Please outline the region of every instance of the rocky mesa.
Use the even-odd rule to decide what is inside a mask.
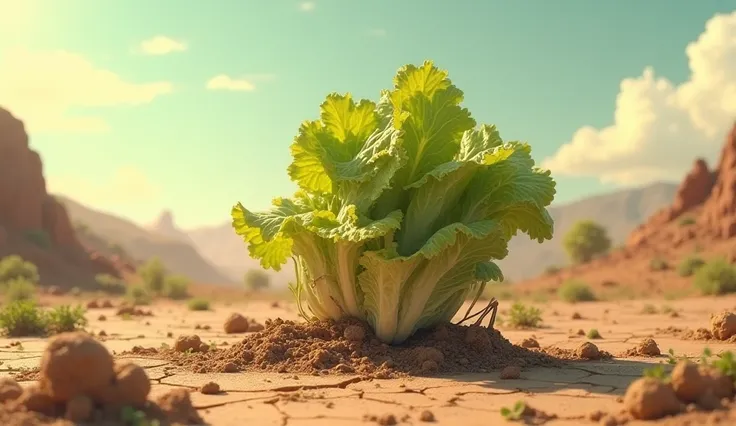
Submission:
[[[130,272],[130,266],[116,258],[110,258],[86,250],[77,237],[64,205],[47,192],[41,156],[29,146],[29,138],[23,122],[4,109],[0,108],[0,256],[19,255],[38,266],[42,285],[52,285],[69,288],[75,286],[83,287],[93,285],[95,274],[104,273],[120,276]]]

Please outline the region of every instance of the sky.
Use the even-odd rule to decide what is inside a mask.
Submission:
[[[25,121],[33,146],[43,157],[48,188],[92,207],[147,224],[164,209],[173,209],[178,225],[187,228],[227,223],[231,206],[238,201],[255,210],[267,208],[273,197],[290,195],[295,188],[285,172],[290,160],[289,149],[301,121],[318,118],[320,103],[329,92],[351,92],[355,97],[376,99],[381,89],[390,88],[398,67],[431,59],[465,92],[465,104],[479,123],[496,124],[504,139],[529,141],[538,164],[550,169],[558,184],[557,204],[620,187],[681,178],[698,155],[715,162],[725,134],[736,116],[736,1],[710,0],[589,1],[499,0],[313,0],[189,0],[0,0],[0,105]]]

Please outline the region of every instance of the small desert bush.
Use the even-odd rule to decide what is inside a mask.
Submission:
[[[201,298],[194,298],[189,300],[188,305],[188,309],[192,311],[206,311],[210,309],[210,303],[208,300]]]
[[[650,264],[649,266],[651,271],[664,271],[668,269],[669,269],[669,265],[665,259],[658,257],[654,257],[656,258],[651,259]]]
[[[584,302],[597,300],[589,285],[581,281],[573,280],[569,280],[564,282],[558,290],[558,296],[560,299],[569,303]]]
[[[602,337],[598,330],[596,329],[591,329],[587,332],[586,337],[589,339],[601,339]]]
[[[146,290],[153,295],[159,295],[163,292],[165,279],[167,275],[167,270],[159,258],[152,258],[143,265],[138,268],[138,274],[143,280]]]
[[[112,275],[108,274],[99,274],[95,276],[95,280],[101,291],[108,294],[116,295],[120,295],[125,294],[126,290],[126,286],[125,281]]]
[[[36,305],[33,301],[26,300],[22,301],[11,302],[0,309],[0,327],[8,337],[35,336],[45,335],[47,328],[47,318],[45,312]]]
[[[84,328],[87,324],[87,321],[85,317],[85,309],[81,306],[72,307],[68,305],[61,305],[48,312],[46,320],[48,332],[56,334],[60,333],[73,331]]]
[[[39,276],[37,267],[32,263],[16,255],[12,255],[4,258],[0,259],[0,284],[14,279],[22,278],[35,284],[39,282]]]
[[[134,305],[148,305],[152,302],[152,297],[149,291],[145,286],[137,285],[127,286],[126,299]]]
[[[33,300],[35,297],[36,289],[36,285],[32,282],[24,278],[17,278],[0,284],[0,290],[4,295],[5,302],[10,302],[28,300]]]
[[[736,268],[725,260],[726,259],[718,258],[708,262],[696,271],[694,278],[694,286],[704,295],[721,295],[736,292]]]
[[[190,282],[188,278],[184,276],[176,275],[170,275],[165,278],[164,283],[164,288],[163,292],[166,297],[175,300],[179,300],[188,298],[189,294],[188,290]]]
[[[682,217],[678,222],[679,225],[682,226],[687,226],[695,224],[696,222],[695,218],[694,218],[691,216],[684,216],[686,217]]]
[[[517,302],[512,305],[508,315],[509,316],[507,324],[511,327],[520,328],[538,328],[542,321],[541,310],[532,306],[527,306],[519,302]]]
[[[705,265],[705,261],[701,258],[696,256],[689,256],[681,261],[678,266],[677,271],[680,276],[685,277],[689,277],[693,275],[699,269],[704,265]]]

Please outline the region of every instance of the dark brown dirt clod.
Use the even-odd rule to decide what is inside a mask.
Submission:
[[[521,370],[519,367],[515,366],[507,366],[501,371],[500,375],[500,379],[504,380],[519,379],[521,374]]]
[[[84,395],[77,395],[68,401],[66,407],[65,418],[73,422],[84,422],[90,419],[93,413],[94,407],[93,401],[88,397]]]
[[[201,387],[200,390],[201,393],[211,395],[216,394],[220,392],[220,385],[214,382],[208,382]]]
[[[0,403],[7,401],[14,400],[18,398],[23,392],[22,387],[18,384],[16,380],[9,378],[5,377],[0,379]]]
[[[580,358],[594,360],[601,358],[601,353],[597,346],[590,342],[583,342],[576,350],[576,355],[580,357]]]
[[[520,342],[519,346],[523,347],[524,348],[539,348],[540,346],[537,340],[533,338],[525,338]]]
[[[624,406],[631,416],[638,420],[656,420],[666,416],[678,413],[682,410],[682,405],[671,386],[653,378],[642,378],[633,382],[628,388],[624,397]]]
[[[21,396],[12,403],[15,406],[21,406],[28,410],[43,414],[49,416],[53,416],[57,414],[58,410],[57,402],[49,395],[37,385],[33,385],[25,388]]]
[[[686,361],[680,361],[672,370],[670,383],[677,397],[685,403],[694,402],[705,392],[708,386],[708,380],[702,375],[700,370],[696,364]]]
[[[346,327],[343,334],[345,338],[349,341],[354,342],[360,342],[364,340],[365,336],[365,330],[363,327],[356,325],[351,325]]]
[[[248,319],[242,315],[238,313],[232,313],[226,320],[224,324],[224,331],[229,334],[245,333],[249,331],[250,323]]]
[[[60,334],[51,339],[41,359],[40,376],[40,387],[56,401],[65,401],[77,395],[84,394],[95,399],[101,395],[114,376],[113,363],[113,358],[104,346],[87,333],[78,332]]]
[[[172,423],[191,424],[200,424],[204,423],[196,410],[192,405],[191,398],[189,391],[185,389],[175,389],[157,398],[156,403],[164,414]]]
[[[194,352],[199,352],[202,344],[201,338],[197,335],[180,335],[177,339],[174,345],[174,349],[178,352],[187,352],[189,351]]]
[[[727,340],[736,335],[736,314],[725,311],[711,316],[711,332],[716,339],[723,340]]]
[[[118,405],[127,405],[135,407],[142,407],[146,402],[151,389],[150,381],[144,369],[136,364],[131,362],[123,361],[115,365],[115,377],[114,382],[110,384],[105,394],[105,402],[112,403]]]
[[[423,422],[435,422],[435,417],[432,411],[426,410],[425,410],[420,413],[419,420]]]

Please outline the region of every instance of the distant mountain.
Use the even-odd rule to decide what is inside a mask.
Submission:
[[[555,234],[553,239],[540,244],[523,235],[513,238],[509,247],[509,256],[499,263],[506,277],[515,280],[531,278],[541,273],[549,266],[561,266],[568,263],[562,244],[565,233],[579,220],[591,219],[604,226],[607,230],[614,246],[623,244],[630,232],[657,211],[673,202],[678,184],[661,182],[638,188],[630,188],[611,193],[593,196],[574,202],[550,208],[550,212],[555,222]]]
[[[218,267],[203,258],[185,234],[183,238],[163,232],[148,230],[126,219],[92,209],[66,197],[59,196],[55,197],[64,204],[77,230],[88,229],[99,238],[104,238],[111,245],[118,246],[133,259],[143,261],[158,256],[171,272],[184,275],[197,282],[212,284],[232,284],[241,282],[231,278],[228,274],[221,272]],[[174,226],[172,217],[170,223]]]
[[[675,183],[656,183],[645,187],[626,189],[611,193],[589,197],[572,203],[551,207],[550,212],[555,220],[555,238],[540,245],[524,236],[517,236],[510,242],[510,255],[500,263],[505,275],[512,280],[524,279],[540,274],[548,267],[554,265],[564,265],[567,261],[561,242],[564,235],[576,221],[591,218],[606,227],[615,245],[623,243],[628,234],[638,225],[642,223],[653,213],[672,202],[677,188]],[[202,228],[186,231],[199,251],[207,259],[234,277],[241,277],[247,269],[259,268],[258,262],[248,256],[246,247],[241,238],[235,235],[230,224],[226,223],[220,226]],[[293,278],[293,266],[290,261],[280,273],[274,273],[276,281],[284,284]]]

